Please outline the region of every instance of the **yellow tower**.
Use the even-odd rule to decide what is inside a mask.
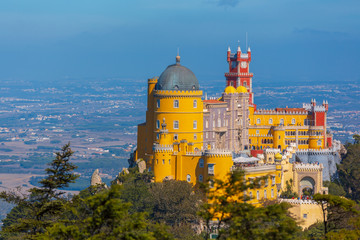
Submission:
[[[166,178],[171,179],[173,178],[172,167],[172,163],[173,147],[170,135],[169,136],[168,131],[166,128],[165,118],[162,124],[161,125],[161,129],[159,135],[159,139],[158,143],[154,143],[153,147],[154,151],[153,168],[155,177],[155,181],[159,182]]]

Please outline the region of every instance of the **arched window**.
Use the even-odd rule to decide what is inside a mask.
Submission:
[[[194,134],[194,140],[197,140],[197,134]]]
[[[259,191],[256,192],[257,198],[258,201],[260,199],[260,195]]]
[[[295,124],[296,122],[295,118],[293,118],[291,122],[293,123],[291,124]]]
[[[179,108],[179,100],[174,100],[174,108]]]
[[[258,117],[257,122],[258,125],[259,123],[260,125],[261,121]]]
[[[193,122],[193,129],[197,129],[197,121],[195,119]]]
[[[157,108],[160,108],[160,99],[157,99]]]
[[[280,119],[280,125],[284,125],[284,119]]]
[[[273,124],[273,119],[271,117],[269,120],[269,124]]]
[[[193,103],[193,108],[197,108],[197,100],[194,100]]]
[[[205,123],[206,128],[210,127],[209,126],[209,121],[207,119]]]
[[[159,129],[160,127],[160,120],[157,120],[156,123],[156,128]]]
[[[264,190],[264,198],[267,199],[267,190]]]
[[[200,173],[199,178],[199,182],[203,182],[203,177]]]
[[[187,178],[187,182],[191,182],[191,176],[192,175],[188,174],[186,180]]]
[[[271,189],[271,198],[274,198],[274,189]]]
[[[202,168],[204,167],[204,160],[203,159],[199,159],[199,167]]]

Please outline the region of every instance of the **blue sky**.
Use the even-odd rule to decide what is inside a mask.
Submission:
[[[2,0],[0,4],[0,81],[4,79],[25,80],[58,80],[67,77],[79,79],[117,77],[127,79],[146,79],[160,74],[166,66],[173,63],[179,46],[183,65],[189,67],[203,84],[209,81],[221,80],[227,68],[226,57],[227,45],[235,51],[238,41],[245,50],[245,34],[248,33],[248,42],[252,50],[251,71],[255,74],[254,81],[271,83],[285,81],[360,81],[360,1],[356,0],[271,0],[152,0],[101,0]]]

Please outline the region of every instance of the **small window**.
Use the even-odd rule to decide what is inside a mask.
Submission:
[[[274,189],[271,189],[271,198],[274,198]]]
[[[157,99],[157,108],[160,108],[160,99]]]
[[[264,198],[267,199],[267,190],[264,190]]]
[[[179,108],[179,100],[174,100],[174,108]]]
[[[174,140],[178,140],[178,134],[174,134]]]
[[[203,177],[200,173],[199,178],[199,182],[203,182]]]
[[[158,159],[156,159],[156,164],[158,164]]]
[[[197,129],[197,121],[195,119],[193,122],[193,129]]]
[[[249,198],[252,199],[253,197],[253,196],[252,192],[249,192]]]
[[[275,176],[272,176],[272,185],[275,185]]]
[[[168,163],[169,161],[169,165],[171,165],[171,160],[169,158]]]
[[[203,159],[199,159],[199,167],[202,168],[204,167],[204,160]]]
[[[256,194],[257,196],[257,200],[261,199],[260,198],[260,194],[258,190]]]
[[[218,118],[218,127],[221,127],[221,120],[222,119]]]
[[[208,175],[214,175],[214,164],[208,164]]]
[[[206,128],[210,127],[209,126],[209,123],[207,119],[205,123]]]
[[[258,125],[259,123],[260,125],[261,121],[258,117],[257,122]]]
[[[293,123],[291,124],[295,124],[296,122],[297,121],[293,118],[291,122]]]
[[[192,175],[188,174],[186,180],[187,178],[187,182],[191,182],[191,176]]]
[[[265,186],[268,186],[268,178],[266,178],[265,181]]]
[[[244,81],[243,84],[244,87],[247,87],[247,82]]]
[[[307,214],[303,214],[303,218],[306,219],[307,218]]]
[[[207,140],[208,138],[208,132],[206,132],[205,137]]]
[[[280,119],[280,125],[284,125],[284,119]]]
[[[320,139],[317,141],[317,145],[320,146],[321,146],[321,140]]]
[[[175,120],[173,123],[173,128],[175,129],[179,129],[179,121]]]
[[[165,164],[165,160],[163,158],[162,163]]]
[[[156,123],[156,128],[159,129],[160,127],[160,120],[157,120]]]
[[[271,117],[269,120],[269,124],[273,124],[273,119]]]
[[[197,134],[194,134],[194,140],[197,140]]]
[[[156,136],[157,139],[159,139],[159,133],[157,133]]]
[[[197,108],[197,100],[194,100],[193,103],[193,108]]]
[[[256,130],[256,134],[259,135],[259,130]]]

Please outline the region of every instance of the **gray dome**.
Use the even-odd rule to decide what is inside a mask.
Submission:
[[[185,90],[183,91],[190,90],[199,90],[199,85],[198,81],[193,72],[189,69],[185,67],[180,65],[180,59],[181,58],[177,57],[177,63],[172,65],[168,66],[162,74],[161,74],[155,87],[155,90]]]

